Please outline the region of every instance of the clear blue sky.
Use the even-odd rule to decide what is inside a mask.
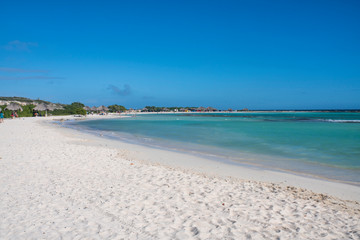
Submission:
[[[314,1],[263,1],[257,0],[239,1],[129,1],[5,1],[0,2],[0,96],[20,96],[64,103],[79,101],[89,106],[100,105],[120,104],[126,107],[140,108],[146,105],[171,106],[212,106],[217,108],[282,109],[319,109],[360,108],[360,1]]]

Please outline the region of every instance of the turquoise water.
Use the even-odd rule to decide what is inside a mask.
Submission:
[[[254,164],[263,167],[295,172],[302,174],[307,174],[360,184],[360,113],[318,113],[310,112],[276,113],[272,112],[262,113],[258,113],[170,114],[137,115],[136,117],[116,119],[97,120],[79,122],[75,124],[92,131],[102,131],[112,136],[154,146],[158,146],[201,154],[208,154],[233,163],[239,163]]]

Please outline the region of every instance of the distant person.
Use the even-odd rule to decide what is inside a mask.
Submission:
[[[2,123],[4,118],[4,115],[2,111],[0,113],[0,123]]]
[[[15,117],[18,118],[18,115],[16,111],[15,112]]]
[[[11,117],[13,120],[14,118],[14,112],[12,112]]]

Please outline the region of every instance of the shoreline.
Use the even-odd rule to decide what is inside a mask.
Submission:
[[[62,127],[52,122],[52,119],[70,118],[74,117],[50,117],[7,120],[0,126],[0,179],[2,187],[0,191],[0,215],[0,239],[42,238],[49,239],[68,238],[135,239],[266,239],[273,238],[296,239],[310,239],[329,238],[346,239],[357,238],[360,228],[358,221],[360,215],[359,188],[355,186],[311,179],[287,174],[248,168],[240,168],[193,156],[116,141]],[[330,190],[330,195],[321,194]]]
[[[100,136],[114,142],[113,146],[118,141],[127,143],[133,145],[138,145],[147,148],[155,149],[177,153],[183,154],[188,156],[211,161],[219,162],[226,165],[235,166],[252,169],[256,169],[260,171],[265,171],[278,172],[308,178],[326,181],[330,182],[339,183],[360,187],[360,182],[339,179],[327,177],[324,175],[315,175],[316,170],[323,170],[323,168],[329,168],[330,171],[336,171],[333,166],[331,166],[320,164],[316,165],[311,163],[306,163],[306,167],[312,165],[317,169],[308,172],[302,171],[304,172],[279,167],[275,167],[276,164],[269,166],[263,163],[262,158],[274,160],[278,162],[285,161],[285,158],[279,159],[273,156],[271,157],[264,155],[247,153],[243,153],[241,159],[213,153],[207,152],[203,148],[201,151],[196,149],[197,148],[190,149],[183,147],[174,146],[174,142],[170,145],[163,145],[160,143],[150,144],[145,141],[141,142],[130,135],[131,139],[126,139],[127,135],[118,135],[114,136],[110,130],[110,132],[99,130],[87,129],[77,125],[64,123],[63,127],[92,136]],[[340,169],[340,171],[353,171],[350,169]],[[301,163],[294,162],[294,164],[299,164]],[[92,119],[83,121],[91,121]],[[187,168],[191,168],[188,165]],[[250,157],[251,161],[248,160]],[[181,164],[179,164],[180,168]]]
[[[70,128],[81,132],[96,136],[101,134],[104,137],[114,141],[120,141],[136,145],[167,151],[186,154],[192,157],[197,157],[201,159],[206,159],[210,161],[218,161],[227,165],[243,167],[253,169],[284,173],[298,176],[308,178],[346,184],[360,187],[360,183],[356,177],[357,173],[356,170],[339,168],[330,165],[319,163],[290,161],[283,157],[270,156],[252,153],[241,153],[241,155],[235,156],[231,156],[231,153],[226,151],[222,152],[224,149],[213,147],[210,150],[209,146],[196,145],[192,144],[185,146],[184,143],[178,142],[171,142],[167,143],[163,142],[148,142],[142,139],[147,139],[147,137],[145,136],[137,138],[128,133],[122,133],[85,128],[87,127],[72,122],[64,123],[65,128]],[[354,180],[350,180],[350,177],[336,178],[336,176],[340,176],[350,174]],[[84,119],[84,121],[90,121],[93,119]],[[278,166],[284,166],[283,168],[279,167]]]
[[[258,181],[266,183],[273,183],[281,185],[285,187],[289,186],[307,189],[316,193],[334,196],[342,199],[360,202],[360,185],[355,182],[348,182],[340,180],[327,178],[326,177],[303,173],[279,168],[278,169],[259,164],[248,162],[236,162],[230,159],[223,159],[216,156],[207,155],[202,153],[193,153],[176,149],[172,149],[160,146],[153,146],[130,141],[123,140],[118,138],[114,139],[101,133],[89,130],[84,131],[80,128],[74,128],[65,126],[61,126],[64,130],[69,129],[69,134],[83,134],[85,138],[90,138],[96,141],[106,142],[106,145],[116,149],[120,145],[124,146],[132,151],[132,158],[137,159],[151,163],[159,164],[170,167],[193,171],[195,173],[221,177],[225,177],[238,178],[244,180]],[[119,118],[111,116],[95,116],[94,118],[87,118],[82,120],[89,121],[98,119],[113,118]],[[141,152],[151,152],[153,157],[146,156]]]

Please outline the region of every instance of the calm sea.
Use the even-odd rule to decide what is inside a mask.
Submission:
[[[200,154],[233,164],[249,164],[267,168],[288,171],[348,182],[359,185],[360,181],[360,113],[288,112],[260,112],[254,113],[174,114],[154,114],[138,115],[129,118],[83,121],[71,123],[90,131],[100,131],[111,137],[153,146]]]

